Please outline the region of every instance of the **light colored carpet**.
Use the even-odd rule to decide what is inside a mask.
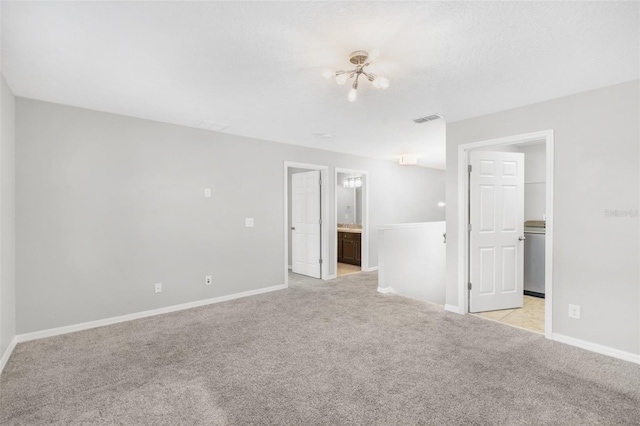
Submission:
[[[287,424],[304,425],[385,424],[483,425],[488,424],[628,425],[640,423],[640,366],[546,340],[542,336],[483,319],[444,312],[442,308],[397,296],[376,294],[377,274],[368,272],[346,276],[329,282],[293,277],[291,289],[17,345],[0,379],[0,424],[125,424],[216,425]]]

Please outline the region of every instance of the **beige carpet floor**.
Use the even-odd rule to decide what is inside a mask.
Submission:
[[[0,425],[90,424],[155,425],[405,425],[422,424],[445,425],[542,425],[636,425],[640,423],[640,366],[546,340],[540,335],[468,315],[462,316],[446,312],[442,308],[393,295],[377,294],[377,274],[365,272],[325,282],[293,275],[290,289],[242,299],[21,344],[17,346],[0,378]]]

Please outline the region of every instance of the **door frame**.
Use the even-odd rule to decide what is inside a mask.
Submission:
[[[545,335],[546,339],[552,339],[552,331],[553,307],[552,303],[553,275],[553,223],[554,157],[554,131],[552,129],[542,131],[462,144],[458,146],[458,205],[457,209],[458,217],[458,251],[457,256],[458,274],[458,300],[459,314],[469,314],[469,292],[467,284],[469,280],[469,237],[466,226],[469,222],[469,187],[468,176],[469,150],[485,147],[512,145],[540,140],[544,140],[546,149],[546,207],[545,266]]]
[[[327,204],[328,166],[286,161],[284,163],[284,212],[283,210],[284,221],[284,283],[287,288],[289,284],[288,275],[289,268],[288,255],[289,246],[288,239],[288,232],[290,227],[288,209],[289,198],[288,193],[289,186],[288,177],[289,168],[294,168],[305,169],[309,171],[318,170],[320,171],[321,186],[320,190],[321,208],[320,216],[321,220],[320,243],[320,251],[322,260],[321,271],[321,279],[326,280],[330,279],[328,272],[328,231]]]
[[[337,185],[338,181],[338,173],[358,174],[363,176],[362,197],[362,222],[361,245],[361,271],[369,271],[369,184],[369,171],[335,167],[334,174],[334,184]],[[334,251],[335,255],[332,261],[335,274],[334,278],[337,277],[337,259],[338,249],[337,228],[338,222],[337,203],[338,191],[334,189],[334,224],[333,231],[336,236],[335,240]]]

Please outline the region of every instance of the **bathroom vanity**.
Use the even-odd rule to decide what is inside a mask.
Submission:
[[[362,229],[352,228],[340,228],[339,226],[337,236],[337,258],[338,262],[361,266],[361,235]]]

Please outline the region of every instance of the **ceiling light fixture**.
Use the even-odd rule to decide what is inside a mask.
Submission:
[[[355,79],[349,92],[348,100],[353,103],[357,97],[358,81],[360,76],[363,75],[377,88],[385,89],[389,87],[389,80],[385,78],[363,70],[374,60],[379,56],[379,50],[373,49],[370,54],[365,51],[355,51],[350,54],[350,62],[356,65],[355,69],[347,71],[340,71],[326,70],[321,74],[327,79],[335,77],[337,84],[342,85],[355,76]]]

